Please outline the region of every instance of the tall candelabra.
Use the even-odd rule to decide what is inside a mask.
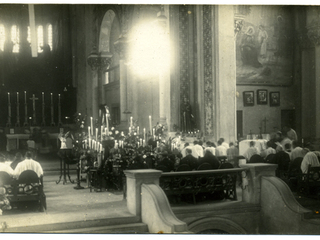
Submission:
[[[8,93],[8,117],[6,126],[9,127],[11,127],[11,106],[10,97],[10,93]]]
[[[42,121],[41,125],[44,126],[46,125],[45,120],[45,106],[44,97],[44,93],[42,93]]]
[[[57,96],[59,97],[58,100],[58,126],[62,126],[61,115],[61,107],[60,98],[60,94]]]
[[[54,112],[53,101],[53,97],[51,92],[51,124],[49,125],[54,126],[55,126],[54,119]]]
[[[16,107],[17,113],[17,117],[16,115],[17,118],[15,126],[18,127],[20,127],[20,120],[19,107],[20,103],[19,105],[19,92],[17,92],[17,109]]]

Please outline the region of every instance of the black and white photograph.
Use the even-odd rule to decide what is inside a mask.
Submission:
[[[128,237],[171,237],[220,238],[226,236],[238,238],[289,236],[320,236],[320,63],[320,4],[270,3],[162,2],[99,2],[0,3],[0,237],[59,238],[66,234],[68,238],[114,238],[124,234]]]

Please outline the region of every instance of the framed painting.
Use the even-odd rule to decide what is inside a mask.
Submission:
[[[244,106],[254,106],[254,91],[244,91],[243,94],[243,102]]]
[[[257,104],[264,105],[268,103],[268,91],[264,89],[260,89],[258,90],[257,91]]]
[[[237,85],[274,86],[291,86],[293,82],[293,78],[294,64],[293,60],[295,32],[292,22],[292,13],[290,9],[283,8],[282,6],[254,6],[252,5],[245,8],[244,6],[238,6],[234,9],[241,15],[245,12],[245,18],[241,21],[241,25],[235,37],[236,51],[236,73]]]
[[[280,106],[280,92],[270,92],[270,106]]]

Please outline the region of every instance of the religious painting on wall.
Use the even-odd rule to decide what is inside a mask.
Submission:
[[[280,106],[280,92],[270,92],[270,106]]]
[[[254,92],[252,91],[244,91],[243,94],[243,102],[244,106],[254,106]]]
[[[235,19],[242,19],[236,21],[237,28],[236,43],[236,76],[238,85],[277,85],[286,86],[291,85],[293,77],[293,56],[294,28],[293,15],[289,6],[277,6],[266,5],[262,6],[248,6],[245,10],[239,11],[239,8],[235,13]]]
[[[267,94],[267,90],[262,89],[258,89],[260,90],[257,90],[257,104],[258,104],[262,105],[267,104],[268,97]]]

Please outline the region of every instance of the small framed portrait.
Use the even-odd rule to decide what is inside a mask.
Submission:
[[[262,105],[267,104],[268,100],[268,91],[264,89],[260,89],[258,90],[257,91],[257,104],[258,104]]]
[[[254,106],[254,91],[244,91],[243,94],[243,102],[244,106]]]
[[[280,92],[270,92],[270,98],[269,103],[270,101],[270,106],[280,106]]]

